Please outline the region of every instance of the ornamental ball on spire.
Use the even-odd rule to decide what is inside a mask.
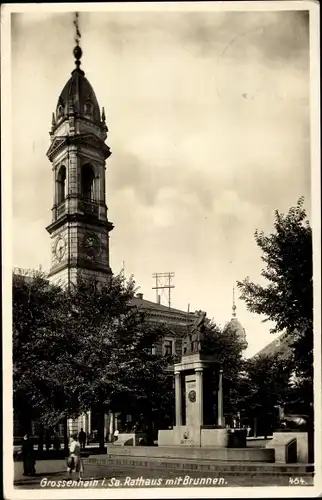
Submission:
[[[80,60],[82,56],[82,50],[80,46],[78,45],[76,45],[73,51],[73,54],[76,59],[76,60]]]

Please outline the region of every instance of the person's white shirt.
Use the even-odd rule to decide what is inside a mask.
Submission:
[[[76,457],[80,457],[81,453],[80,443],[77,441],[73,440],[70,445],[70,454],[76,456]]]
[[[119,433],[120,432],[116,429],[114,432],[114,437],[118,437]]]

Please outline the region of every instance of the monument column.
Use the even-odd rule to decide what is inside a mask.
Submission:
[[[198,414],[198,419],[199,425],[203,425],[203,368],[199,368],[195,370],[196,374],[196,384],[197,394]]]
[[[217,395],[218,399],[218,405],[217,424],[219,426],[223,426],[224,424],[223,404],[223,371],[221,368],[219,371],[218,391]]]
[[[182,411],[181,406],[182,402],[181,387],[181,379],[180,372],[175,372],[175,425],[178,426],[182,425]]]

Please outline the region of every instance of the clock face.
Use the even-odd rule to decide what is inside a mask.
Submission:
[[[62,237],[58,237],[55,247],[55,254],[59,262],[60,261],[63,259],[66,251],[66,240]]]
[[[98,256],[101,252],[101,242],[99,238],[94,234],[86,234],[83,241],[84,249],[86,253],[89,258],[94,258]]]

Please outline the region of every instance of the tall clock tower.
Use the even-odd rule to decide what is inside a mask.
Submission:
[[[53,193],[52,222],[47,228],[51,238],[52,264],[49,276],[52,281],[64,283],[75,282],[79,275],[101,282],[111,273],[109,261],[109,234],[114,225],[108,220],[105,196],[105,162],[111,153],[109,148],[105,143],[108,131],[105,120],[104,108],[100,109],[93,89],[80,67],[82,51],[78,44],[73,51],[76,66],[59,97],[55,112],[52,117],[51,142],[47,155],[52,164],[53,178]]]

